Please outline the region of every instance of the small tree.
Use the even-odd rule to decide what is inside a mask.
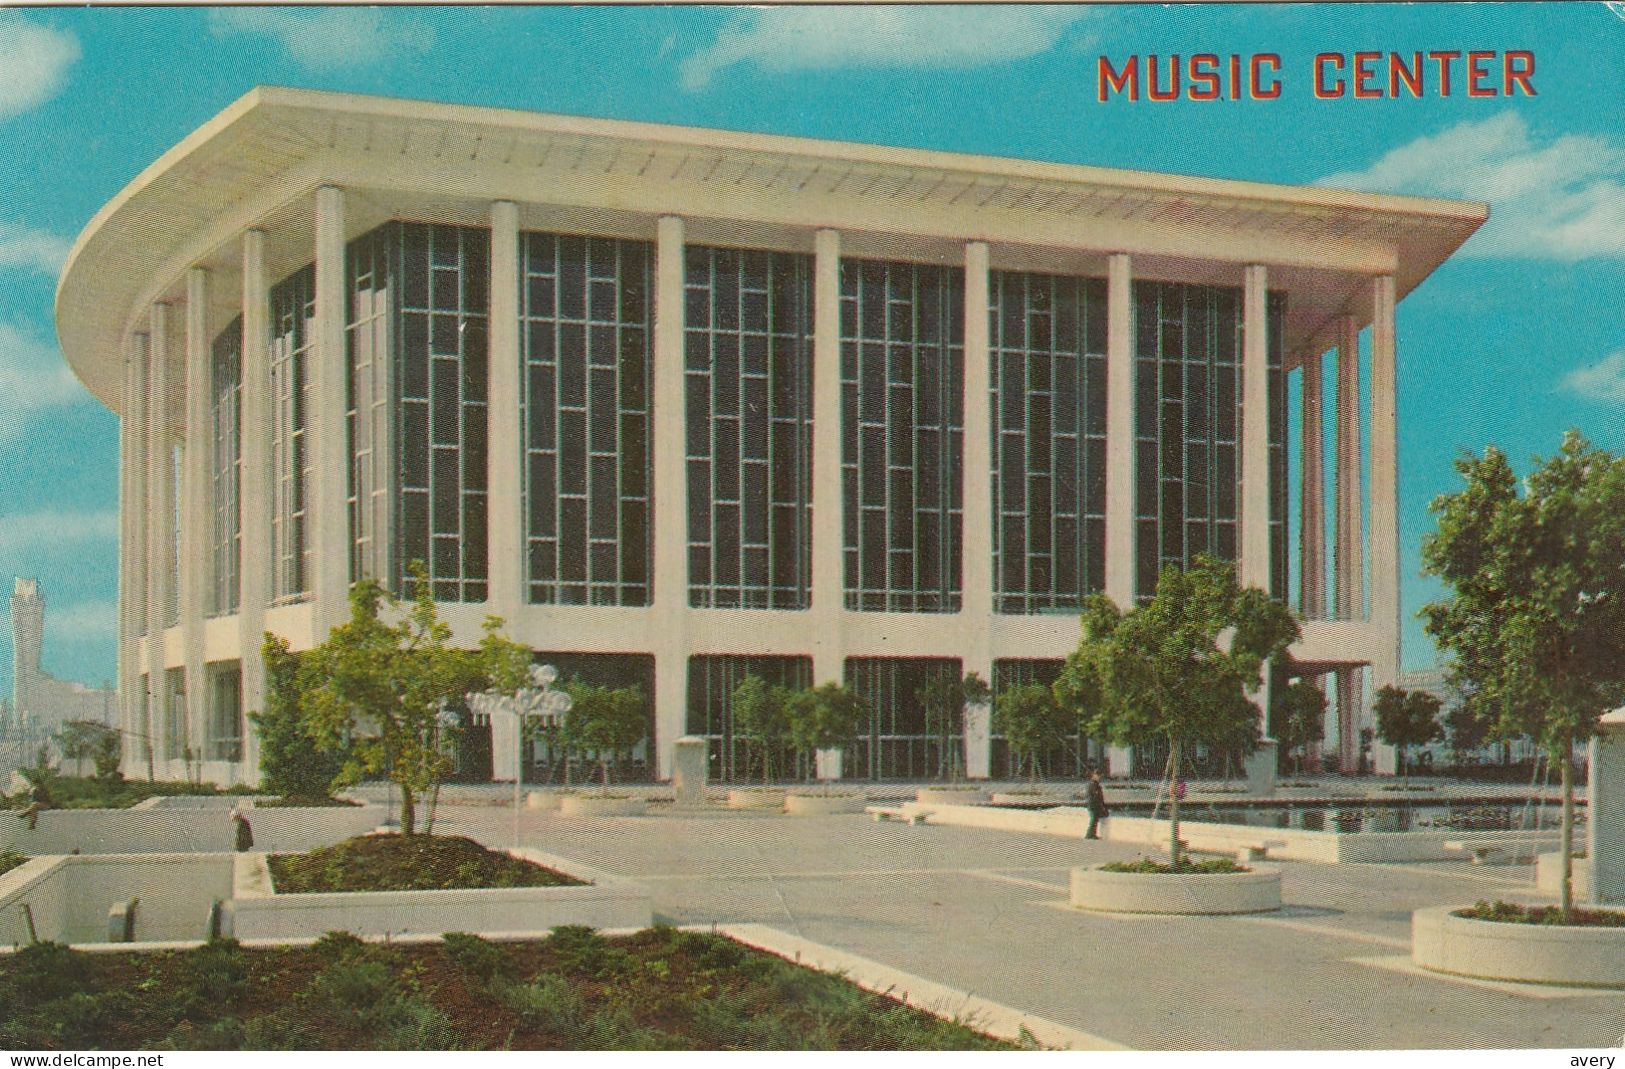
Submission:
[[[1263,667],[1298,638],[1298,627],[1289,610],[1257,588],[1240,588],[1232,565],[1199,555],[1184,572],[1171,566],[1162,571],[1152,601],[1124,613],[1104,595],[1090,596],[1082,617],[1083,637],[1063,674],[1069,676],[1059,692],[1097,696],[1098,707],[1086,729],[1091,736],[1105,736],[1118,745],[1143,744],[1160,736],[1168,741],[1170,768],[1177,771],[1185,744],[1233,745],[1257,739],[1259,711],[1247,695],[1260,687]],[[1170,806],[1170,859],[1174,870],[1182,866],[1179,832],[1179,800],[1175,791]]]
[[[1036,682],[1030,682],[1003,691],[994,699],[992,719],[993,730],[1004,737],[1012,754],[1027,763],[1031,782],[1037,781],[1039,754],[1064,744],[1077,723],[1056,700],[1050,688]]]
[[[1490,727],[1469,703],[1463,702],[1450,709],[1444,718],[1454,762],[1458,768],[1464,764],[1464,755],[1480,748],[1488,741]]]
[[[1537,741],[1562,771],[1561,907],[1567,919],[1573,913],[1574,745],[1596,733],[1601,715],[1625,701],[1625,461],[1592,447],[1579,433],[1570,431],[1556,456],[1536,462],[1535,469],[1520,485],[1502,452],[1490,447],[1482,458],[1467,456],[1456,463],[1467,486],[1433,501],[1439,529],[1423,541],[1423,567],[1451,588],[1451,595],[1422,609],[1428,631],[1452,658],[1452,681],[1484,719],[1493,721],[1492,736],[1503,740],[1525,733]]]
[[[572,681],[565,688],[572,700],[572,707],[566,715],[566,732],[572,743],[595,753],[601,771],[601,792],[607,794],[610,781],[610,761],[618,754],[631,749],[647,737],[647,717],[645,700],[641,686],[616,687]]]
[[[827,682],[816,687],[792,693],[787,704],[790,738],[797,751],[805,755],[810,770],[816,766],[816,751],[848,747],[855,738],[867,715],[867,708],[859,697],[842,684]]]
[[[123,779],[120,767],[122,756],[122,740],[118,730],[109,728],[104,730],[97,740],[93,756],[96,777],[105,782],[115,782]]]
[[[248,713],[258,733],[263,788],[288,798],[313,800],[330,798],[335,783],[341,778],[350,757],[346,745],[323,746],[314,725],[301,708],[300,656],[291,652],[285,640],[267,632],[261,649],[266,681],[265,711]]]
[[[1437,717],[1442,705],[1439,699],[1424,691],[1410,691],[1389,685],[1379,689],[1373,703],[1379,737],[1385,742],[1398,748],[1401,771],[1405,785],[1409,786],[1408,773],[1408,751],[1411,746],[1425,744],[1443,737],[1443,729]]]
[[[747,674],[731,695],[731,705],[736,733],[748,739],[756,745],[761,755],[763,785],[770,783],[773,777],[773,757],[784,749],[789,740],[788,704],[791,693],[785,688],[771,684],[755,674]]]
[[[494,665],[495,651],[511,653],[513,645],[499,636],[500,619],[486,618],[484,643],[476,652],[450,646],[450,628],[439,619],[431,588],[421,564],[413,565],[414,599],[404,607],[374,579],[364,579],[351,586],[351,620],[333,630],[325,642],[301,656],[298,675],[302,711],[323,749],[348,749],[339,783],[351,783],[368,774],[385,774],[402,792],[402,833],[415,835],[417,801],[433,790],[455,762],[443,742],[443,709],[492,683]],[[385,611],[397,619],[386,622]]]
[[[1304,752],[1310,744],[1321,741],[1324,736],[1324,721],[1327,704],[1325,695],[1319,686],[1307,679],[1297,679],[1272,694],[1271,729],[1285,753],[1293,756],[1294,774],[1301,774]]]
[[[112,729],[96,721],[84,720],[69,720],[55,733],[54,738],[59,752],[65,760],[73,760],[75,764],[75,777],[83,777],[84,761],[88,758],[94,759],[106,736],[115,734]]]

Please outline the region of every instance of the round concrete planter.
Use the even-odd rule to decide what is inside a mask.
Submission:
[[[1560,852],[1538,853],[1536,860],[1536,887],[1542,893],[1557,897],[1561,895],[1562,866]],[[1577,853],[1573,858],[1572,889],[1576,902],[1589,899],[1590,865],[1588,858],[1582,853]]]
[[[561,796],[557,793],[538,791],[531,791],[526,794],[524,806],[527,810],[538,811],[556,811],[560,809],[561,801]]]
[[[915,802],[926,804],[969,805],[982,804],[986,798],[982,788],[970,785],[940,785],[938,786],[917,788]]]
[[[1413,960],[1421,967],[1440,972],[1485,979],[1625,989],[1625,928],[1523,924],[1480,920],[1452,915],[1464,906],[1442,906],[1414,911],[1412,928]]]
[[[784,801],[784,812],[789,815],[802,816],[820,816],[855,812],[864,801],[864,795],[852,793],[826,794],[804,794],[791,792],[786,794]]]
[[[562,815],[569,817],[606,817],[642,815],[646,812],[647,804],[644,798],[615,795],[572,794],[562,796],[560,807]]]
[[[784,806],[786,794],[785,790],[772,788],[733,788],[728,791],[727,804],[729,808],[744,810],[780,810]]]
[[[1239,914],[1273,911],[1281,907],[1280,870],[1269,866],[1255,866],[1245,873],[1127,873],[1103,871],[1099,866],[1072,868],[1070,882],[1070,903],[1074,908],[1112,912],[1203,915]]]
[[[1052,806],[1064,804],[1066,799],[1056,793],[1045,791],[1007,791],[992,793],[990,800],[993,805],[1047,805]]]

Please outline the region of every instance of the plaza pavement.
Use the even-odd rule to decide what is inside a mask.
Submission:
[[[649,816],[588,821],[528,810],[521,813],[520,841],[644,882],[652,889],[657,918],[676,924],[763,923],[1138,1049],[1352,1049],[1594,1047],[1619,1045],[1625,1032],[1625,993],[1481,982],[1421,973],[1409,964],[1409,914],[1420,906],[1533,893],[1531,866],[1470,867],[1465,862],[1343,866],[1282,862],[1284,910],[1254,917],[1139,917],[1081,912],[1066,907],[1069,867],[1137,855],[1132,845],[944,826],[875,823],[862,814],[809,818],[711,812],[685,816],[655,808]],[[441,806],[436,833],[470,835],[496,847],[511,843],[511,810],[487,805]]]

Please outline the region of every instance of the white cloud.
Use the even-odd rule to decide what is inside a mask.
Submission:
[[[209,29],[217,39],[239,35],[262,35],[276,39],[292,59],[307,68],[316,69],[362,66],[379,62],[399,52],[427,53],[434,45],[434,33],[427,24],[416,18],[375,8],[339,7],[291,9],[260,7],[215,8],[209,12]]]
[[[27,421],[45,411],[89,399],[89,394],[75,378],[55,345],[16,325],[0,321],[0,444],[21,436]]]
[[[1491,219],[1463,250],[1464,254],[1570,260],[1625,255],[1625,149],[1600,136],[1569,134],[1543,140],[1532,135],[1520,114],[1508,112],[1477,122],[1465,122],[1391,150],[1364,170],[1330,174],[1316,181],[1318,186],[1483,200],[1491,204]]]
[[[742,63],[753,63],[774,72],[845,67],[966,69],[1021,59],[1050,50],[1070,26],[1090,13],[1070,8],[991,5],[959,7],[876,7],[836,5],[807,7],[777,7],[737,16],[721,29],[715,42],[684,60],[680,69],[684,89],[702,89],[718,71]]]
[[[1593,401],[1616,405],[1625,405],[1625,350],[1618,350],[1604,357],[1595,363],[1572,370],[1560,380],[1560,387],[1571,393]]]
[[[77,38],[72,34],[34,23],[15,14],[0,12],[0,121],[31,110],[55,96],[63,86],[68,68],[80,58],[81,52]]]
[[[58,509],[45,509],[0,518],[0,555],[13,555],[23,552],[37,553],[43,546],[54,552],[67,548],[78,549],[88,543],[116,541],[119,535],[119,520],[117,510],[73,511]]]
[[[45,621],[46,632],[45,645],[48,650],[57,644],[84,641],[99,641],[116,636],[118,612],[117,602],[113,600],[101,600],[75,603],[59,607],[47,602]]]
[[[71,247],[71,241],[57,235],[12,224],[0,223],[0,269],[20,268],[33,270],[54,277],[60,270]]]

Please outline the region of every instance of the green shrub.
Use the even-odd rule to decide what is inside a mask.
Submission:
[[[386,965],[379,961],[349,959],[331,965],[316,977],[310,988],[311,995],[318,1004],[369,1025],[378,1025],[388,1013],[389,1005],[398,994],[395,979]]]
[[[340,961],[363,954],[369,949],[369,944],[356,935],[346,931],[330,931],[318,938],[311,948],[330,963]]]
[[[442,935],[447,956],[466,975],[487,983],[497,979],[507,979],[515,973],[515,964],[507,948],[491,943],[473,934],[458,932],[449,932]]]
[[[27,862],[29,857],[10,849],[0,850],[0,875]]]
[[[92,973],[92,964],[87,955],[56,942],[44,941],[20,948],[13,957],[14,970],[12,978],[15,994],[19,1000],[36,1005],[66,996],[87,987]]]
[[[1567,918],[1559,905],[1529,906],[1498,900],[1492,903],[1480,899],[1472,908],[1456,911],[1456,915],[1466,918],[1508,923],[1610,927],[1625,927],[1625,912],[1610,910],[1592,910],[1574,909]]]
[[[568,1047],[577,1046],[586,1034],[592,1016],[574,986],[560,975],[544,974],[531,983],[505,987],[496,994],[499,1001],[520,1019],[525,1026],[555,1035]]]
[[[1183,874],[1220,874],[1243,873],[1252,871],[1229,857],[1218,857],[1198,861],[1184,860],[1177,872]],[[1107,872],[1148,874],[1157,873],[1171,873],[1175,871],[1169,864],[1146,858],[1139,858],[1133,861],[1107,863],[1099,868]]]

